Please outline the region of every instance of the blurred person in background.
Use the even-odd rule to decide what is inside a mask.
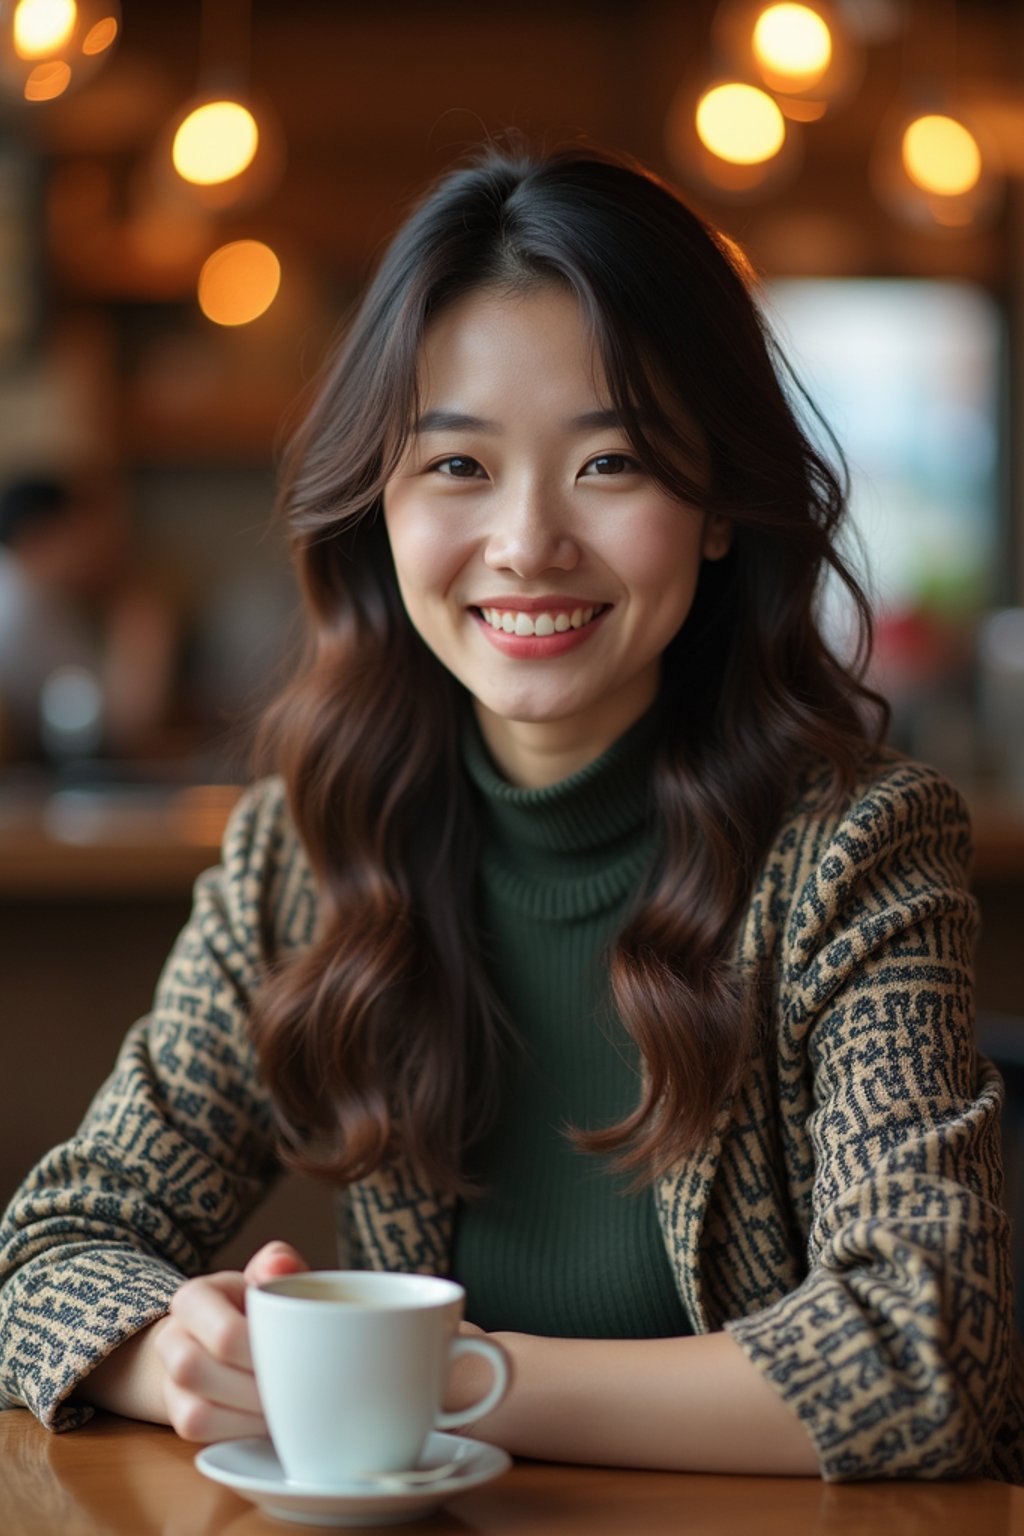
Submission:
[[[63,477],[40,475],[16,478],[0,492],[0,756],[13,761],[78,759],[90,757],[145,758],[167,751],[178,698],[181,629],[172,603],[140,561],[120,483],[110,474],[91,472]]]

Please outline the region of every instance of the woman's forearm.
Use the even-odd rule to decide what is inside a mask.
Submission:
[[[750,1362],[738,1344],[727,1333],[654,1340],[576,1340],[499,1333],[492,1336],[506,1348],[513,1361],[514,1385],[500,1408],[470,1432],[502,1445],[513,1454],[569,1462],[722,1473],[818,1475],[818,1460],[811,1441],[796,1415]]]
[[[576,1340],[499,1333],[491,1336],[511,1355],[514,1385],[498,1409],[470,1431],[519,1455],[567,1462],[723,1473],[818,1475],[818,1461],[811,1440],[796,1416],[727,1333],[654,1340]],[[81,1399],[129,1417],[169,1423],[162,1387],[162,1366],[154,1344],[163,1319],[122,1344],[84,1380],[76,1395]],[[489,1366],[467,1359],[450,1406],[479,1397],[486,1388]]]

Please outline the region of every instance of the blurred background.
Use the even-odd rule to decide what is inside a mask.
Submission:
[[[853,479],[851,548],[877,605],[876,682],[893,701],[895,744],[939,764],[966,793],[976,821],[980,1004],[989,1012],[1024,1015],[1018,953],[1024,917],[1024,436],[1017,430],[1024,377],[1024,5],[1005,0],[809,0],[805,6],[738,0],[550,0],[490,6],[398,0],[8,0],[0,5],[0,1073],[0,1183],[8,1190],[36,1153],[72,1127],[128,1023],[146,1008],[157,973],[246,770],[247,725],[287,660],[294,633],[294,590],[272,512],[277,457],[302,397],[389,236],[424,183],[486,137],[513,128],[541,147],[586,138],[635,155],[668,178],[743,249],[800,383],[844,446]],[[843,610],[828,597],[831,623],[841,636]]]

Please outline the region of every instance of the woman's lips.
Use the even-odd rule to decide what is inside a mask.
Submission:
[[[608,604],[588,604],[530,600],[530,607],[521,606],[507,607],[497,604],[487,604],[470,610],[489,641],[504,654],[523,659],[531,659],[557,656],[586,642],[598,629],[611,608]]]

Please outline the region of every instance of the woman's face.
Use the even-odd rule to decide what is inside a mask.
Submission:
[[[404,458],[384,491],[385,520],[403,601],[414,626],[438,659],[471,692],[490,751],[510,780],[523,784],[552,783],[598,756],[652,704],[658,690],[660,657],[690,611],[702,558],[720,558],[730,545],[727,524],[671,497],[642,469],[616,416],[575,296],[558,286],[544,285],[516,294],[490,289],[471,294],[441,313],[427,331],[420,365],[421,411]]]

